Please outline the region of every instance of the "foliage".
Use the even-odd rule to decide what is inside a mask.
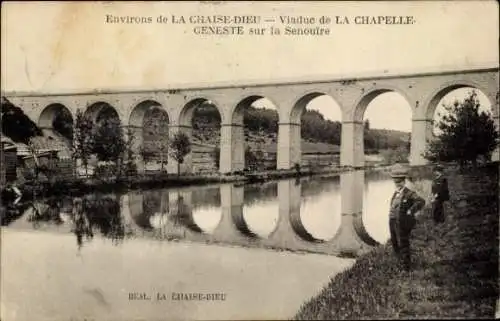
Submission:
[[[387,164],[404,163],[408,163],[409,153],[409,149],[405,146],[400,146],[394,149],[388,149],[380,151],[381,156],[382,156]]]
[[[326,120],[322,114],[315,110],[306,110],[303,114],[301,120],[301,136],[305,139],[314,142],[322,142],[336,145],[340,145],[341,140],[341,123],[337,121]]]
[[[245,163],[246,167],[250,170],[258,170],[263,168],[264,155],[262,151],[260,150],[253,151],[250,147],[246,146],[248,147],[245,150]]]
[[[102,179],[107,179],[113,177],[115,177],[118,173],[118,168],[116,164],[110,163],[106,163],[104,164],[99,164],[95,169],[93,174],[95,178]]]
[[[213,160],[217,170],[219,169],[220,165],[220,149],[219,147],[215,147],[213,151],[210,154]]]
[[[31,138],[35,136],[39,136],[43,135],[41,130],[21,109],[13,104],[6,98],[2,97],[0,106],[1,110],[1,120],[2,134],[9,137],[15,142],[20,142],[26,144],[28,144]]]
[[[124,238],[125,234],[125,227],[120,214],[120,205],[118,201],[112,197],[98,195],[93,198],[87,198],[83,200],[83,207],[82,211],[78,216],[86,216],[87,228],[91,231],[97,228],[103,236],[111,239],[116,242]],[[83,231],[78,231],[81,233],[86,229],[82,229]]]
[[[148,162],[152,160],[156,154],[156,153],[153,148],[149,148],[144,145],[146,144],[142,145],[141,144],[140,150],[139,152],[142,158],[145,162]]]
[[[93,152],[96,153],[97,157],[100,161],[112,161],[116,163],[121,160],[126,149],[126,142],[125,142],[122,128],[119,119],[113,117],[104,119],[95,127],[97,127],[94,134],[95,140],[93,146]]]
[[[171,140],[170,145],[170,155],[177,163],[178,170],[178,174],[180,174],[180,166],[184,161],[185,156],[191,152],[191,143],[189,138],[187,134],[182,131],[178,131]]]
[[[438,124],[440,132],[436,139],[429,142],[428,147],[424,154],[425,158],[431,161],[458,161],[461,165],[470,162],[475,164],[479,157],[489,160],[493,151],[499,143],[499,134],[495,127],[491,114],[483,111],[479,112],[480,103],[477,97],[477,93],[473,91],[461,102],[456,101],[450,105],[443,105],[446,112],[442,117]]]
[[[54,118],[52,124],[53,129],[59,133],[64,137],[70,141],[72,141],[74,133],[73,124],[73,120],[70,112],[66,108],[58,109]]]
[[[134,132],[131,128],[127,128],[127,139],[123,142],[125,142],[125,152],[127,161],[133,161],[135,152],[134,149],[134,145],[137,138],[134,133]]]
[[[341,139],[341,122],[336,121],[326,120],[322,114],[315,110],[306,110],[301,117],[301,137],[307,141],[316,142],[322,142],[330,144],[340,145]],[[244,122],[245,132],[246,136],[249,132],[259,132],[265,135],[276,134],[278,130],[278,112],[274,110],[249,106],[245,109]],[[372,129],[370,127],[369,121],[365,121],[364,126],[365,149],[378,149],[397,148],[407,141],[408,133],[390,130]],[[193,129],[211,129],[202,136],[211,136],[211,141],[216,141],[219,136],[219,130],[220,116],[216,108],[200,107],[194,112],[193,121]]]
[[[88,162],[90,157],[92,153],[94,146],[93,128],[93,124],[92,120],[79,109],[78,109],[76,113],[76,117],[74,133],[73,150],[73,159],[80,159],[87,172]]]
[[[141,155],[146,162],[159,159],[162,164],[165,162],[168,154],[168,117],[165,111],[158,108],[154,108],[147,111],[144,116],[143,131],[143,143],[141,146]]]
[[[276,133],[278,130],[278,114],[276,110],[267,109],[263,108],[258,108],[250,107],[245,110],[244,121],[244,125],[245,129],[256,132],[263,131],[269,133]]]

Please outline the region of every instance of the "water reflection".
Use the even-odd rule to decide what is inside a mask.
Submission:
[[[353,171],[337,177],[283,180],[256,185],[223,184],[214,186],[133,191],[123,194],[93,194],[80,198],[53,198],[23,203],[18,206],[17,213],[10,208],[10,216],[4,214],[3,224],[14,228],[55,230],[75,234],[79,249],[97,235],[118,243],[129,237],[149,237],[161,239],[184,239],[193,241],[230,243],[245,246],[259,246],[305,250],[327,253],[336,253],[340,251],[356,252],[387,241],[389,235],[388,226],[389,199],[395,189],[392,182],[386,174],[367,175],[362,171]]]
[[[333,238],[337,232],[340,226],[341,203],[340,184],[332,184],[333,180],[324,179],[310,179],[302,181],[302,190],[300,210],[300,215],[301,221],[304,227],[315,239],[322,240],[329,240]],[[330,197],[323,197],[326,193]],[[338,182],[337,178],[333,182]]]
[[[276,229],[279,213],[279,205],[276,201],[278,191],[276,182],[271,183],[254,185],[246,185],[244,191],[244,198],[243,217],[249,229],[257,236],[263,238],[267,238]]]
[[[10,223],[9,226],[18,228],[47,229],[74,233],[76,237],[76,241],[78,248],[82,247],[85,241],[90,241],[97,232],[103,237],[111,239],[116,243],[125,238],[125,230],[122,218],[120,205],[115,195],[106,195],[96,194],[94,195],[89,195],[83,198],[76,197],[72,198],[67,197],[63,198],[57,197],[46,199],[35,199],[25,203],[18,209],[23,211],[19,218]]]

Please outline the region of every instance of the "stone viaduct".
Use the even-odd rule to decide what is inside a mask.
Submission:
[[[493,109],[492,113],[498,128],[499,118],[499,67],[433,72],[415,74],[381,75],[352,78],[288,81],[269,83],[227,84],[196,86],[187,86],[174,88],[136,91],[122,91],[51,94],[17,93],[5,93],[4,95],[15,104],[21,107],[28,116],[42,127],[50,127],[57,110],[61,108],[67,108],[75,119],[77,109],[84,111],[96,119],[103,110],[113,108],[123,125],[141,131],[145,112],[153,106],[164,110],[168,116],[169,136],[180,130],[191,133],[192,116],[195,108],[205,101],[216,106],[221,116],[220,163],[220,172],[226,173],[244,169],[244,138],[243,121],[244,109],[257,100],[263,98],[270,100],[277,108],[279,119],[277,162],[277,169],[291,169],[295,163],[301,163],[300,126],[301,116],[309,102],[320,95],[329,95],[339,104],[342,114],[341,155],[341,165],[359,167],[364,166],[363,139],[363,117],[368,104],[377,96],[386,92],[397,92],[405,98],[412,110],[412,124],[410,164],[415,165],[425,164],[425,160],[422,156],[427,140],[432,137],[432,124],[435,110],[441,98],[451,91],[462,87],[471,87],[481,90],[489,100]],[[169,172],[175,172],[177,167],[173,159],[169,159],[168,164]],[[498,160],[498,149],[493,157]],[[381,112],[390,112],[390,105],[387,110]]]

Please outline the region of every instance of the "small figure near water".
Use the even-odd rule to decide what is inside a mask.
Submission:
[[[444,175],[444,171],[442,166],[438,164],[435,166],[434,171],[435,176],[432,182],[432,186],[431,190],[432,196],[432,215],[435,223],[438,224],[445,222],[444,202],[448,201],[450,197],[449,193],[448,182]]]
[[[396,186],[396,190],[392,197],[390,202],[389,225],[391,242],[396,255],[405,270],[409,271],[411,267],[410,240],[411,232],[414,227],[416,222],[415,213],[421,210],[425,204],[425,200],[414,191],[405,186],[405,181],[408,176],[408,170],[400,164],[396,164],[391,172],[391,176]]]

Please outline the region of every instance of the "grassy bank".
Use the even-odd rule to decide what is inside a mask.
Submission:
[[[436,226],[432,220],[428,210],[424,210],[412,235],[412,254],[413,266],[411,272],[405,272],[398,269],[391,247],[387,244],[360,258],[352,268],[335,276],[321,292],[301,307],[294,319],[344,319],[419,318],[494,318],[498,293],[498,230],[498,165],[460,172],[456,169],[449,169],[447,173],[451,195],[451,201],[447,208],[447,218],[444,224]]]

